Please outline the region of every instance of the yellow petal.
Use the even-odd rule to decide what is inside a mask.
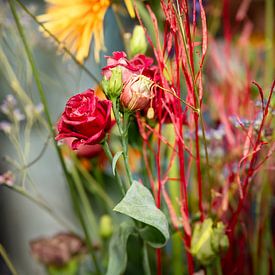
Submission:
[[[133,7],[132,0],[124,0],[126,6],[129,13],[130,17],[134,18],[135,16],[135,12]]]

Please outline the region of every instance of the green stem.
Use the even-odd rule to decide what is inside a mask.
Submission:
[[[129,166],[128,153],[128,131],[129,123],[130,113],[126,112],[124,114],[123,121],[123,125],[121,122],[119,110],[119,102],[115,99],[116,100],[112,100],[112,106],[114,115],[116,120],[120,135],[121,139],[121,142],[123,153],[124,164],[126,171],[128,179],[128,188],[132,183],[132,176],[131,171]]]
[[[91,207],[91,205],[83,186],[79,175],[77,169],[74,167],[72,167],[72,176],[74,181],[75,187],[79,196],[86,218],[87,223],[88,222],[90,230],[93,234],[92,234],[97,241],[100,239],[98,233],[98,227],[95,215]]]
[[[183,103],[190,108],[195,112],[197,113],[199,112],[198,109],[195,108],[184,100],[178,96],[177,97],[176,93],[171,91],[172,90],[166,89],[163,87],[157,84],[155,84],[153,85],[161,89],[166,92],[167,92],[172,95]]]
[[[127,174],[130,184],[131,184],[133,180],[132,179],[132,175],[131,170],[129,164],[128,147],[128,132],[130,115],[132,115],[128,112],[126,112],[124,113],[123,122],[123,135],[121,136],[122,146],[123,148],[124,162]]]
[[[20,0],[15,0],[22,8],[46,33],[51,37],[52,37],[55,42],[63,49],[65,53],[69,55],[76,64],[83,70],[95,81],[97,85],[100,85],[100,81],[97,78],[92,72],[88,70],[88,68],[79,61],[77,59],[73,53],[66,47],[62,44],[62,42],[41,23],[37,20],[37,19],[29,10]]]
[[[90,247],[90,251],[98,274],[101,274],[95,255],[93,251],[92,245],[89,241],[89,236],[88,236],[84,221],[76,198],[74,192],[73,184],[71,180],[70,174],[68,173],[64,158],[59,147],[58,146],[55,140],[55,131],[52,123],[48,106],[44,91],[42,85],[37,67],[36,66],[33,56],[26,39],[23,28],[18,17],[17,12],[15,6],[14,0],[9,0],[9,3],[18,31],[26,52],[28,60],[29,60],[34,78],[40,97],[41,102],[42,102],[47,123],[50,129],[51,134],[55,148],[65,176],[70,188],[74,206],[77,213],[87,239],[88,246]]]
[[[263,178],[262,181],[263,183],[260,190],[258,191],[256,195],[255,208],[255,221],[254,234],[252,244],[252,250],[253,266],[254,272],[256,275],[259,269],[258,261],[259,259],[258,251],[259,241],[260,230],[261,210],[261,204],[264,187],[265,182],[265,178]]]
[[[262,221],[258,234],[258,238],[260,238],[260,245],[259,250],[260,252],[258,256],[258,269],[256,274],[269,274],[270,268],[270,259],[272,259],[272,252],[273,248],[272,237],[271,215],[274,214],[269,210],[271,210],[272,200],[273,199],[272,192],[272,188],[269,183],[270,183],[270,179],[261,177],[262,183],[262,198],[264,198],[260,215],[259,220]]]
[[[216,265],[217,275],[222,275],[223,274],[222,269],[221,260],[219,256],[216,261]]]
[[[211,266],[206,266],[205,268],[206,272],[206,275],[212,275],[213,274]]]
[[[147,275],[151,275],[151,273],[149,259],[147,246],[145,241],[143,241],[143,262],[144,274]]]
[[[118,173],[116,167],[115,169],[115,175],[116,181],[118,184],[122,194],[125,195],[127,190],[127,189],[126,185],[125,187]],[[105,139],[104,142],[102,144],[104,151],[108,158],[110,162],[111,163],[112,163],[113,157],[113,156],[108,143]]]
[[[0,43],[0,56],[1,64],[2,62],[4,68],[3,73],[4,75],[5,73],[6,77],[10,84],[10,86],[16,97],[18,97],[24,106],[32,105],[32,102],[30,98],[29,98],[20,84],[18,79],[6,55]]]
[[[31,201],[37,205],[45,211],[50,215],[59,223],[63,226],[68,229],[72,232],[74,232],[74,230],[62,219],[43,201],[33,196],[27,192],[26,191],[25,189],[19,186],[14,185],[12,186],[4,185],[6,186],[12,190],[23,196]]]
[[[274,0],[265,0],[265,45],[266,49],[265,70],[265,84],[268,88],[273,79],[274,75],[274,45],[274,22],[275,24],[274,15]]]
[[[11,272],[12,275],[18,275],[18,274],[8,255],[6,251],[2,245],[0,243],[0,254],[2,257],[7,266]]]
[[[74,206],[76,211],[79,218],[80,223],[83,229],[85,235],[86,243],[96,270],[96,274],[100,275],[102,274],[97,260],[93,245],[92,240],[90,236],[89,231],[85,222],[85,219],[84,219],[82,210],[78,202],[78,199],[76,191],[73,185],[73,181],[72,183],[70,179],[68,181],[71,194]]]
[[[52,123],[48,106],[44,91],[42,85],[39,74],[38,70],[34,61],[34,59],[28,44],[27,41],[23,28],[19,20],[15,6],[14,0],[9,0],[9,4],[19,33],[21,39],[24,46],[27,57],[31,66],[34,78],[40,97],[42,103],[48,126],[49,126],[52,138],[54,142],[54,145],[56,149],[62,168],[68,180],[68,174],[64,159],[58,146],[55,140],[55,131]]]
[[[187,274],[187,270],[184,270],[185,265],[182,264],[183,253],[182,244],[182,239],[179,233],[176,233],[171,236],[172,249],[171,266],[172,274],[176,275]],[[173,209],[174,208],[176,215],[180,216],[180,203],[179,205],[178,200],[180,197],[180,190],[178,185],[176,184],[168,184],[168,187],[172,205]],[[180,172],[178,163],[175,161],[171,167],[171,168],[168,173],[169,178],[178,178]],[[173,144],[175,141],[176,136],[174,131],[173,130],[173,125],[167,125],[166,129],[167,137],[169,143]],[[172,156],[172,149],[169,148],[169,149],[166,156],[169,160]]]
[[[106,204],[109,208],[113,208],[114,204],[114,203],[112,200],[105,191],[97,182],[85,168],[83,167],[78,159],[75,159],[74,162],[76,165],[78,169],[85,179],[88,181],[89,187],[86,188],[89,190],[94,194],[99,196]]]

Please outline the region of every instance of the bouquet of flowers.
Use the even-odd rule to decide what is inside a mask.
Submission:
[[[9,0],[8,4],[16,27],[16,36],[29,69],[29,78],[36,84],[39,106],[13,71],[13,59],[0,44],[0,59],[5,68],[4,76],[13,94],[6,96],[0,110],[7,117],[0,125],[2,131],[8,135],[18,154],[18,159],[5,158],[14,165],[0,176],[1,185],[25,196],[47,212],[62,225],[63,230],[53,236],[41,237],[30,241],[31,255],[42,264],[48,274],[106,274],[110,275],[129,274],[271,274],[275,271],[274,242],[274,222],[271,218],[274,213],[274,156],[274,69],[272,48],[253,45],[253,28],[249,17],[251,1],[190,1],[184,0],[138,1],[80,0],[74,1],[48,0],[45,14],[36,17],[31,9],[19,0]],[[46,85],[20,12],[40,27],[43,42],[55,41],[58,53],[62,53],[64,65],[72,61],[95,83],[78,92],[72,91],[64,107],[58,106],[58,118],[54,118],[49,106],[50,101],[45,90]],[[29,168],[43,158],[44,148],[33,161],[28,161],[31,144],[27,141],[35,127],[47,128],[45,147],[50,143],[57,154],[62,173],[78,223],[73,228],[67,219],[49,206],[46,200],[33,190],[34,183],[28,172]],[[104,47],[104,17],[109,11],[113,14],[123,42],[122,47],[104,56],[104,51],[110,51]],[[266,42],[274,46],[273,32],[272,1],[266,0]],[[12,274],[21,274],[2,245],[0,253]],[[86,65],[89,58],[94,60],[93,67]],[[97,66],[101,72],[100,77],[93,73]],[[265,58],[258,57],[261,52],[265,54]]]

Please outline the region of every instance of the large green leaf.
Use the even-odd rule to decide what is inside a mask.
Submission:
[[[125,222],[120,225],[120,226],[117,231],[115,231],[110,242],[109,251],[109,258],[108,267],[106,275],[118,275],[122,274],[125,270],[127,265],[127,242],[130,235],[134,230],[134,226],[133,222]]]
[[[122,200],[114,209],[116,211],[131,217],[147,225],[140,230],[140,234],[151,246],[156,247],[160,247],[164,246],[169,238],[169,234],[168,223],[166,217],[161,210],[156,207],[155,202],[152,195],[149,190],[140,183],[135,180]]]

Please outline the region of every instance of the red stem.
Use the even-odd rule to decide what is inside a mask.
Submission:
[[[230,47],[229,49],[231,38],[231,33],[230,16],[230,1],[228,0],[223,0],[223,9],[222,14],[223,12],[223,17],[224,35],[226,43],[226,51],[229,56],[230,53]]]
[[[179,159],[180,180],[180,186],[181,202],[182,200],[185,216],[188,217],[189,215],[188,205],[187,192],[187,187],[185,175],[184,155],[183,146],[182,142],[179,139],[178,143]],[[194,268],[192,255],[186,250],[187,255],[188,269],[189,274],[192,275],[194,272]],[[186,246],[190,249],[191,243],[191,237],[189,234],[185,234],[184,238]],[[182,217],[183,220],[186,217]],[[182,124],[180,126],[182,129]]]
[[[156,158],[157,170],[158,185],[157,196],[157,200],[156,204],[159,209],[161,205],[161,192],[162,188],[161,183],[162,185],[161,176],[161,161],[160,156],[161,150],[161,141],[158,137],[157,152]],[[156,249],[157,263],[157,274],[160,275],[162,274],[162,264],[161,253],[161,249]],[[159,136],[161,136],[161,124],[159,124]]]
[[[233,217],[229,226],[230,233],[231,237],[233,233],[238,220],[239,216],[248,193],[248,187],[249,179],[253,176],[255,169],[254,167],[258,153],[258,150],[252,157],[247,174],[244,181],[243,186],[243,191],[244,195],[242,199],[239,200],[238,206],[236,211],[233,216]],[[257,138],[257,140],[254,146],[253,150],[254,152],[259,144],[260,144],[261,140],[261,136],[263,128],[268,112],[268,110],[275,85],[275,81],[274,80],[271,88],[266,106],[264,110],[263,117],[258,133]],[[258,84],[254,82],[254,83],[260,90],[260,88]]]
[[[157,275],[162,275],[162,264],[161,249],[159,248],[160,249],[156,249],[157,265]]]

